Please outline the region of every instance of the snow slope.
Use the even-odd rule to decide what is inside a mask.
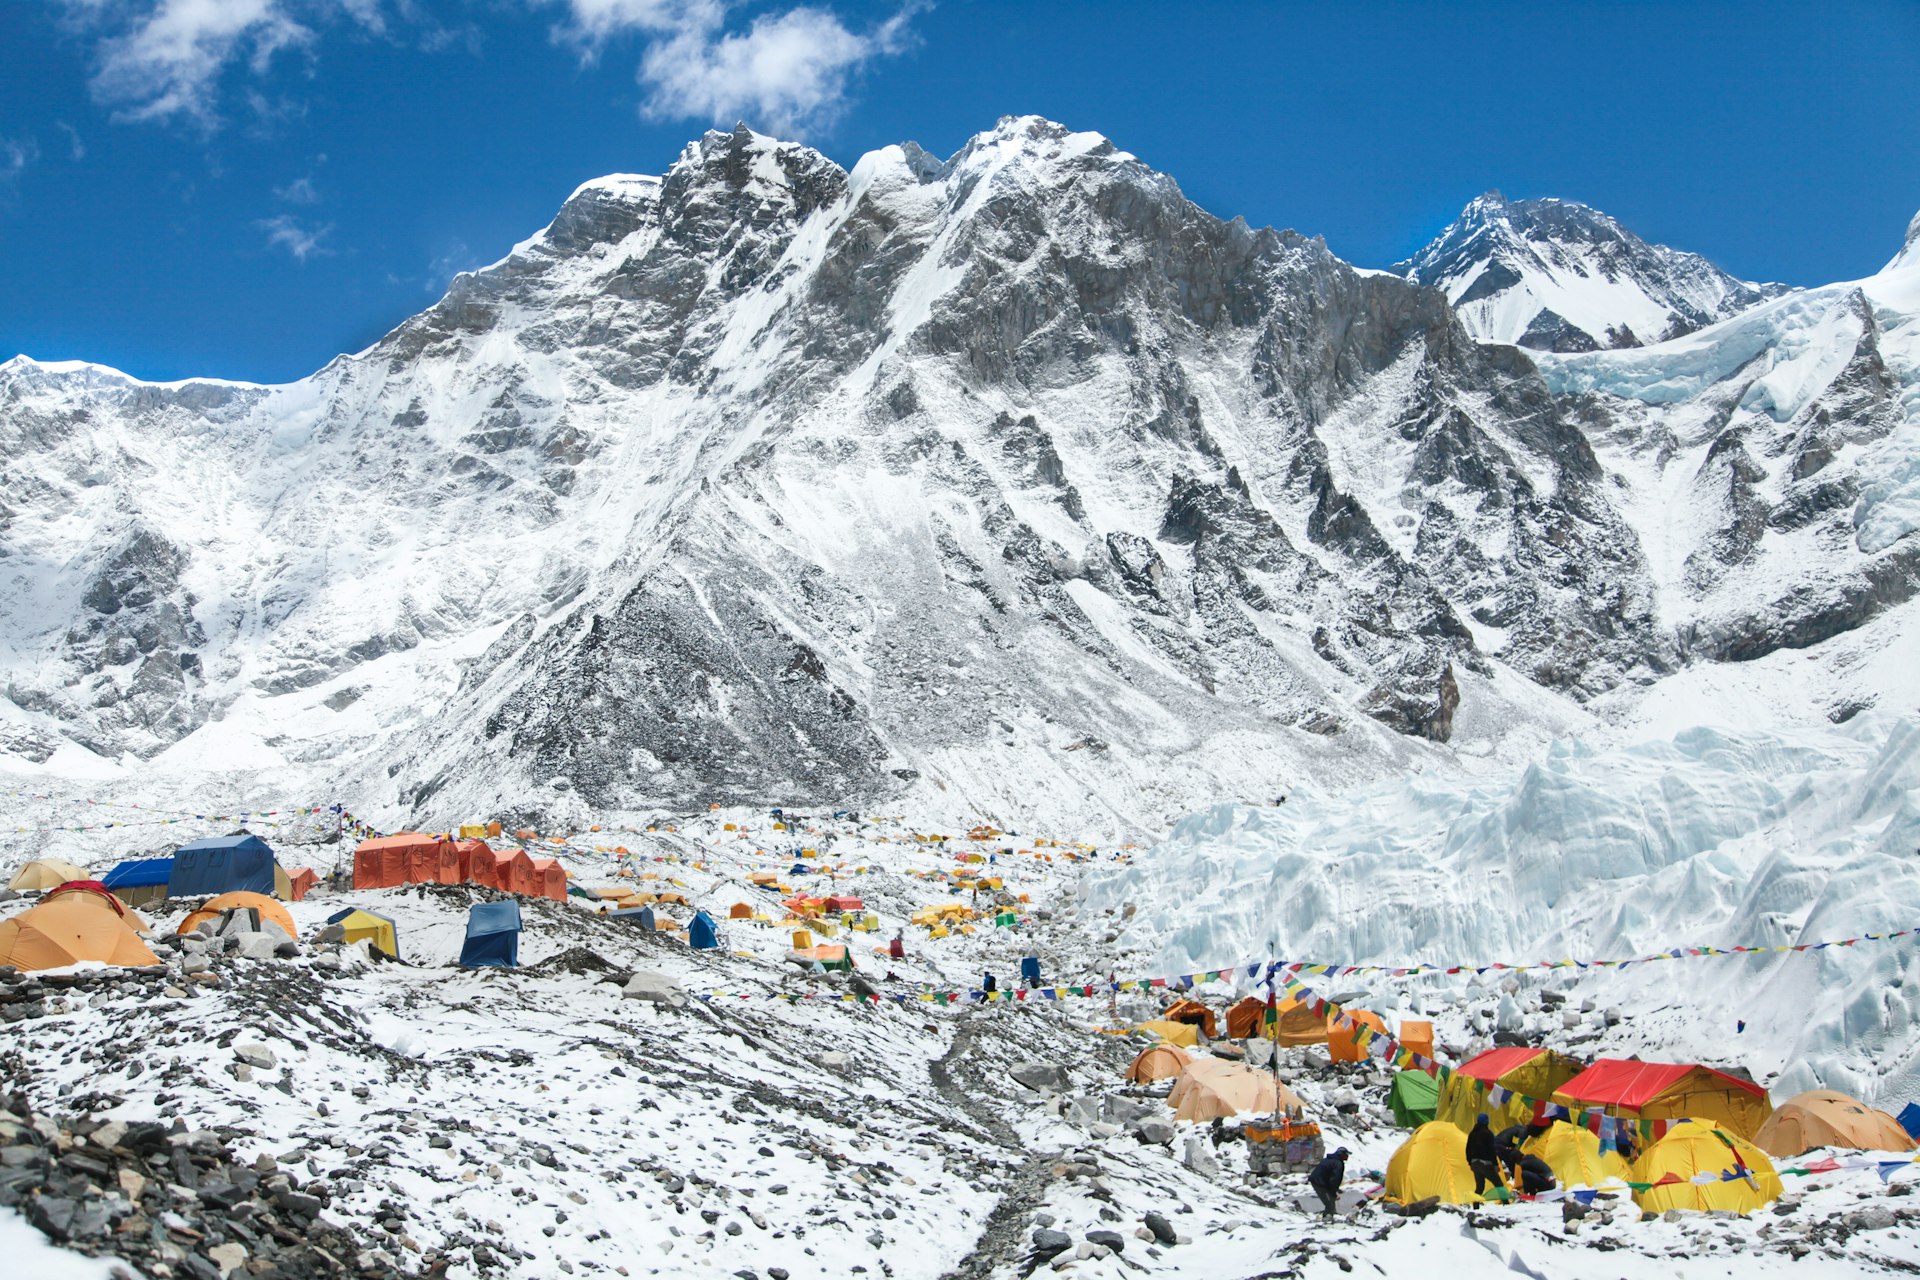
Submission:
[[[1148,856],[1091,875],[1081,888],[1083,912],[1135,906],[1126,934],[1129,962],[1177,972],[1271,956],[1308,963],[1465,966],[1639,957],[1685,947],[1775,946],[1913,929],[1920,923],[1920,716],[1865,714],[1840,727],[1794,731],[1700,727],[1611,748],[1564,741],[1514,778],[1496,785],[1425,776],[1339,793],[1298,790],[1280,807],[1217,807],[1182,821]],[[1673,961],[1613,970],[1543,970],[1522,980],[1627,1009],[1627,1022],[1587,1049],[1744,1065],[1783,1095],[1825,1084],[1894,1106],[1920,1098],[1920,938],[1815,952]],[[1456,997],[1463,979],[1355,977],[1327,979],[1341,988],[1365,988],[1393,1008]]]

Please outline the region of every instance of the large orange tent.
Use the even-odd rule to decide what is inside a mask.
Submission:
[[[1177,1077],[1183,1073],[1194,1059],[1183,1049],[1170,1043],[1160,1043],[1147,1048],[1137,1055],[1126,1071],[1125,1078],[1132,1083],[1145,1083]]]
[[[1304,1103],[1272,1075],[1241,1064],[1202,1057],[1193,1061],[1177,1080],[1168,1098],[1176,1120],[1203,1121],[1251,1113],[1272,1113],[1280,1109],[1295,1111],[1304,1110]]]
[[[1398,1038],[1400,1044],[1404,1049],[1429,1057],[1434,1057],[1434,1034],[1432,1021],[1404,1019],[1400,1022]]]
[[[524,850],[516,850],[507,859],[498,883],[499,888],[524,896],[540,896],[541,876],[535,867],[533,858]]]
[[[1755,1083],[1697,1064],[1656,1063],[1629,1059],[1602,1059],[1558,1088],[1551,1100],[1563,1106],[1601,1109],[1607,1115],[1636,1119],[1695,1119],[1714,1123],[1751,1142],[1773,1110],[1765,1088]]]
[[[531,888],[527,891],[533,896],[542,896],[561,901],[567,897],[566,882],[566,872],[557,859],[531,859]]]
[[[1343,1019],[1339,1016],[1330,1016],[1327,1025],[1327,1042],[1329,1057],[1333,1062],[1356,1063],[1366,1061],[1370,1056],[1368,1048],[1359,1043],[1362,1026],[1380,1034],[1386,1034],[1386,1025],[1378,1015],[1364,1011],[1347,1010]]]
[[[114,900],[110,893],[78,889],[52,892],[35,907],[0,923],[0,962],[23,971],[50,969],[90,960],[120,966],[147,966],[161,963],[134,930],[140,918]]]
[[[492,849],[483,838],[465,838],[456,842],[460,879],[466,882],[491,883],[481,878],[492,870]]]
[[[366,839],[355,848],[353,888],[358,889],[395,887],[407,883],[408,873],[407,852],[413,841],[424,838],[412,834]]]
[[[1168,1008],[1162,1015],[1164,1019],[1198,1026],[1209,1039],[1218,1037],[1215,1013],[1203,1004],[1190,998],[1180,1000]]]
[[[1828,1147],[1860,1150],[1902,1152],[1914,1150],[1914,1143],[1894,1117],[1837,1091],[1817,1090],[1801,1093],[1777,1107],[1758,1131],[1753,1143],[1771,1155],[1792,1158],[1815,1148]]]
[[[300,868],[289,876],[288,898],[292,901],[302,901],[319,880],[318,873],[310,868]]]
[[[262,921],[270,921],[276,925],[291,939],[298,939],[299,932],[291,915],[280,902],[261,894],[245,891],[235,891],[216,896],[185,918],[176,931],[179,935],[191,933],[202,923],[209,920],[218,920],[225,911],[239,909],[252,909],[258,911]]]

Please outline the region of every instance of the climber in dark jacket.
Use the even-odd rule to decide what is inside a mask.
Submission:
[[[986,972],[983,976],[982,991],[991,994],[997,990],[997,982],[994,975],[990,972]]]
[[[1350,1152],[1343,1147],[1336,1150],[1315,1166],[1308,1176],[1309,1185],[1317,1193],[1322,1203],[1324,1216],[1332,1216],[1336,1211],[1340,1188],[1344,1178],[1346,1160]]]
[[[1465,1151],[1469,1167],[1474,1173],[1476,1194],[1483,1194],[1488,1184],[1500,1185],[1500,1178],[1497,1165],[1497,1145],[1488,1114],[1483,1113],[1478,1116],[1474,1127],[1467,1137]]]
[[[1519,1159],[1518,1174],[1519,1188],[1524,1195],[1535,1195],[1555,1189],[1556,1181],[1550,1166],[1540,1157],[1524,1152]]]

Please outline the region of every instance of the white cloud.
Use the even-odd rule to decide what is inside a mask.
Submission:
[[[83,29],[99,33],[91,89],[98,100],[115,108],[117,119],[133,121],[185,120],[210,130],[217,125],[221,78],[230,67],[243,63],[256,78],[267,74],[277,54],[312,44],[317,26],[344,16],[376,33],[385,29],[380,0],[63,0],[68,16]]]
[[[862,65],[904,48],[908,20],[925,5],[913,0],[871,31],[855,32],[831,11],[805,5],[757,16],[745,30],[727,31],[730,0],[567,0],[572,22],[561,34],[581,44],[591,59],[613,37],[633,31],[649,38],[637,75],[647,94],[643,109],[652,118],[699,117],[723,123],[745,118],[773,131],[800,132],[831,120],[844,105],[850,80]]]
[[[56,126],[68,140],[71,158],[76,163],[84,160],[87,153],[85,143],[78,131],[71,125],[63,121],[58,121]]]
[[[282,202],[306,205],[317,203],[320,197],[310,178],[302,176],[283,186],[273,188],[273,195]]]
[[[36,139],[29,134],[17,138],[0,136],[0,187],[14,182],[24,170],[39,159],[40,153]]]
[[[266,232],[266,240],[269,247],[285,249],[295,260],[303,262],[312,256],[324,256],[332,252],[322,243],[333,229],[331,223],[310,229],[302,226],[295,217],[283,214],[270,219],[260,220],[255,225]]]

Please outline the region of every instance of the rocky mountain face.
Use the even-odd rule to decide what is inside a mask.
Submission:
[[[0,748],[43,761],[68,742],[100,755],[295,769],[396,810],[457,801],[504,813],[787,798],[874,805],[912,791],[1007,815],[1072,812],[1146,824],[1220,794],[1270,795],[1303,774],[1335,779],[1445,756],[1448,744],[1573,723],[1688,663],[1738,660],[1766,643],[1700,626],[1697,606],[1784,536],[1812,538],[1874,583],[1913,541],[1829,548],[1876,467],[1859,450],[1913,431],[1913,367],[1879,345],[1911,328],[1861,292],[1854,352],[1782,420],[1730,384],[1707,377],[1682,410],[1636,391],[1609,352],[1543,366],[1511,346],[1483,345],[1442,288],[1345,265],[1320,240],[1218,220],[1104,137],[1011,118],[943,162],[906,143],[841,169],[816,152],[738,129],[693,142],[663,178],[614,176],[582,186],[548,228],[371,347],[288,387],[140,383],[94,365],[0,364],[0,639],[8,660]],[[1649,539],[1645,517],[1683,459],[1698,527]],[[1808,603],[1772,618],[1778,635],[1807,642],[1846,611]],[[1787,340],[1778,324],[1749,342],[1744,377]]]
[[[1732,277],[1698,255],[1647,243],[1607,215],[1577,203],[1555,199],[1510,201],[1494,190],[1469,203],[1458,219],[1420,253],[1391,269],[1414,281],[1440,288],[1448,295],[1469,331],[1479,340],[1563,353],[1639,346],[1682,336],[1788,292],[1786,285],[1748,283]]]

